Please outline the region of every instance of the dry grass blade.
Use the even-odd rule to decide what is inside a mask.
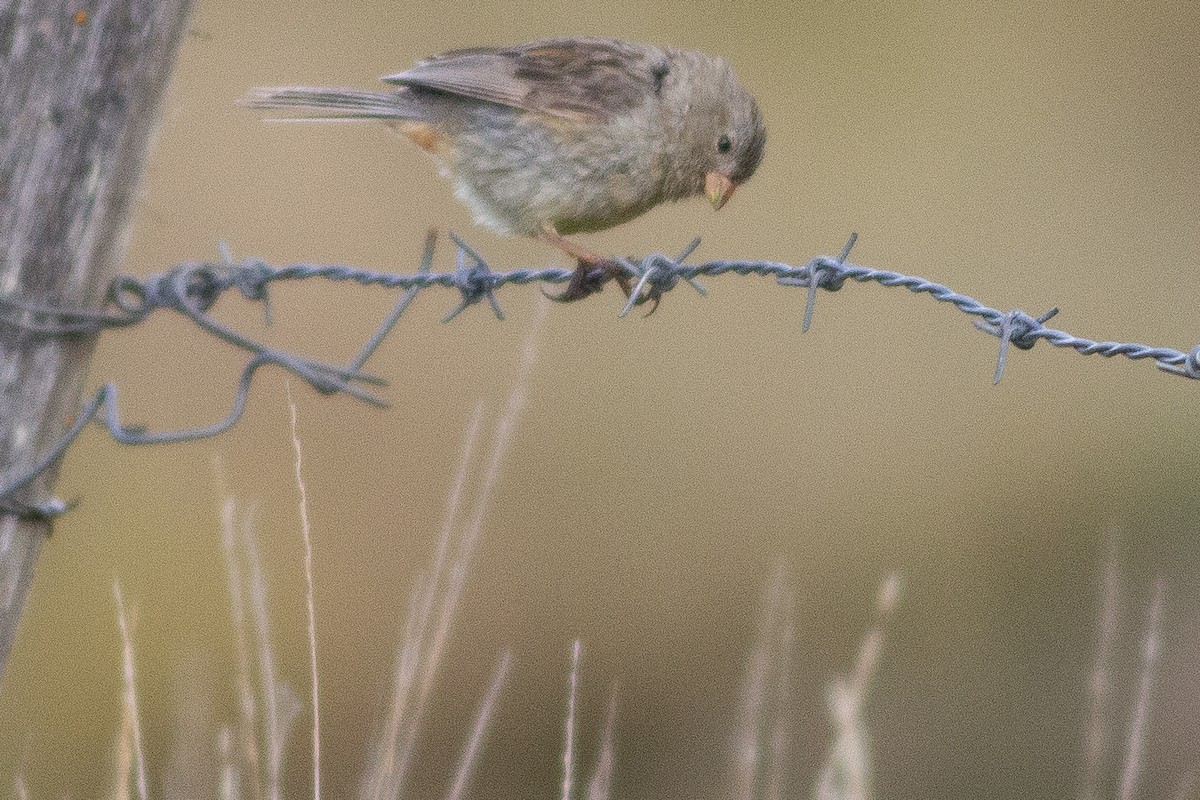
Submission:
[[[1127,736],[1127,747],[1118,796],[1121,800],[1133,800],[1136,796],[1138,782],[1143,765],[1146,730],[1148,722],[1155,669],[1161,649],[1162,618],[1165,602],[1166,586],[1162,578],[1154,582],[1152,598],[1147,610],[1142,642],[1139,680]]]
[[[245,609],[245,586],[235,541],[236,515],[236,500],[228,495],[222,505],[222,551],[225,556],[236,663],[236,686],[239,714],[237,739],[247,773],[256,779],[259,773],[259,753],[256,734],[257,722],[257,704],[251,682],[249,637]],[[221,784],[236,782],[239,771],[230,753],[226,760],[230,774]],[[257,779],[250,781],[255,796],[261,796],[261,785]]]
[[[233,743],[233,735],[228,727],[223,727],[217,735],[217,751],[219,759],[218,784],[218,790],[217,795],[220,800],[237,800],[242,797],[241,784],[235,762]]]
[[[870,685],[875,673],[883,641],[883,628],[898,602],[902,590],[899,575],[892,574],[883,582],[877,600],[875,624],[862,641],[854,667],[849,676],[833,680],[828,691],[829,710],[835,729],[835,739],[818,777],[814,793],[818,800],[867,800],[873,795],[872,776],[872,759],[866,727],[862,712]]]
[[[447,800],[462,800],[469,782],[478,754],[481,749],[484,736],[491,720],[511,664],[511,653],[506,650],[495,668],[490,686],[480,705],[471,734],[460,758],[455,778]]]
[[[132,757],[138,800],[146,800],[148,793],[144,753],[138,708],[138,702],[135,680],[135,665],[131,629],[122,590],[118,581],[114,580],[113,592],[122,647],[123,681],[123,733],[119,750]],[[129,761],[127,756],[120,766],[119,779],[124,787],[118,790],[118,797],[128,797],[128,787],[124,782],[129,773]]]
[[[406,634],[397,659],[391,708],[378,748],[360,794],[367,800],[388,800],[401,797],[416,748],[419,729],[443,655],[468,570],[474,556],[504,459],[510,450],[516,424],[526,400],[529,377],[534,364],[548,308],[546,303],[538,305],[524,342],[512,389],[496,426],[471,514],[465,525],[460,522],[462,500],[472,468],[483,408],[477,407],[462,448],[458,471],[447,504],[447,510],[431,568],[423,577],[410,602],[410,617],[406,624]]]
[[[1103,572],[1096,652],[1091,679],[1088,686],[1089,708],[1084,757],[1083,780],[1079,795],[1080,800],[1100,800],[1102,795],[1100,784],[1103,765],[1109,744],[1111,723],[1109,711],[1113,704],[1112,666],[1115,641],[1117,637],[1120,582],[1116,551],[1116,536],[1110,540],[1109,553]]]
[[[593,775],[588,784],[586,800],[609,800],[611,793],[612,779],[615,763],[615,746],[614,742],[617,708],[618,687],[615,683],[610,693],[609,703],[602,735],[599,753]]]
[[[408,763],[404,753],[410,752],[409,734],[416,729],[413,687],[422,675],[436,669],[439,650],[432,650],[429,640],[433,614],[446,615],[454,610],[437,601],[453,569],[447,564],[462,503],[480,433],[483,414],[483,404],[478,402],[469,423],[460,451],[456,475],[449,496],[433,559],[429,569],[419,577],[410,595],[403,639],[396,660],[388,719],[380,736],[375,758],[362,791],[363,797],[375,800],[399,797]],[[455,561],[461,561],[463,553],[457,552]]]
[[[782,709],[772,709],[768,700],[780,679],[788,671],[780,663],[780,631],[790,626],[791,609],[787,606],[789,594],[785,587],[785,571],[782,565],[778,565],[766,586],[759,623],[742,687],[734,744],[735,756],[732,797],[742,800],[754,800],[762,783],[763,739],[769,725],[768,717],[787,712]],[[789,656],[785,652],[782,661]]]
[[[282,797],[284,751],[287,739],[300,710],[299,703],[287,688],[277,680],[268,609],[268,592],[255,533],[256,507],[252,505],[239,516],[237,499],[226,491],[221,461],[215,458],[213,465],[219,492],[225,499],[222,505],[222,551],[226,564],[235,650],[236,684],[239,718],[235,730],[224,730],[218,734],[217,748],[222,766],[219,780],[220,792],[235,791],[233,797],[278,800]]]
[[[319,686],[315,614],[315,598],[313,568],[313,553],[308,506],[307,488],[302,475],[302,445],[297,432],[297,409],[291,393],[290,382],[286,382],[285,387],[287,395],[291,438],[294,454],[294,471],[296,484],[299,492],[299,508],[304,549],[304,568],[306,591],[307,629],[309,653],[312,720],[312,779],[314,800],[321,800],[321,756]]]
[[[794,613],[795,605],[795,593],[788,589],[783,600],[783,611],[776,643],[774,660],[773,701],[773,717],[769,726],[769,758],[765,772],[764,796],[766,800],[781,800],[785,793],[785,768],[790,762],[789,754],[791,749],[791,662],[795,631]]]
[[[283,767],[283,755],[287,739],[301,711],[300,703],[284,684],[277,680],[269,621],[267,587],[255,536],[254,509],[250,508],[241,522],[241,539],[246,569],[245,592],[249,598],[258,650],[259,691],[262,698],[262,722],[266,759],[265,789],[268,800],[278,800],[282,795]]]
[[[563,754],[563,778],[561,794],[561,800],[570,800],[573,791],[574,773],[574,748],[579,676],[579,667],[581,651],[581,641],[575,640],[572,650],[572,663],[569,678],[569,687],[565,731],[565,738]]]

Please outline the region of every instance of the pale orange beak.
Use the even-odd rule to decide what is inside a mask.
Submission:
[[[737,187],[727,176],[714,171],[706,174],[705,183],[705,195],[716,210],[720,210],[733,196]]]

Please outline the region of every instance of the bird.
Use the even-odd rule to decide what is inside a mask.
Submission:
[[[563,301],[577,300],[599,290],[607,278],[616,279],[628,297],[632,290],[625,268],[566,237],[620,225],[665,202],[703,196],[719,211],[757,170],[765,152],[766,128],[755,97],[738,82],[728,61],[699,51],[598,37],[559,37],[506,46],[452,50],[420,60],[410,69],[380,78],[389,91],[303,86],[265,87],[252,90],[239,102],[254,109],[301,109],[305,119],[379,119],[429,154],[478,223],[500,234],[528,236],[546,242],[577,261],[578,266],[565,291],[550,298]]]

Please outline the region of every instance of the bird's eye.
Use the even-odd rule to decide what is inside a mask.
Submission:
[[[726,135],[722,135],[718,140],[717,145],[718,152],[724,154],[730,152],[732,145],[730,137]]]

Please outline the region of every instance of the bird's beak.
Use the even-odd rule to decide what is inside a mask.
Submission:
[[[737,188],[729,177],[714,171],[707,173],[705,180],[705,194],[715,210],[719,210],[731,199]]]

